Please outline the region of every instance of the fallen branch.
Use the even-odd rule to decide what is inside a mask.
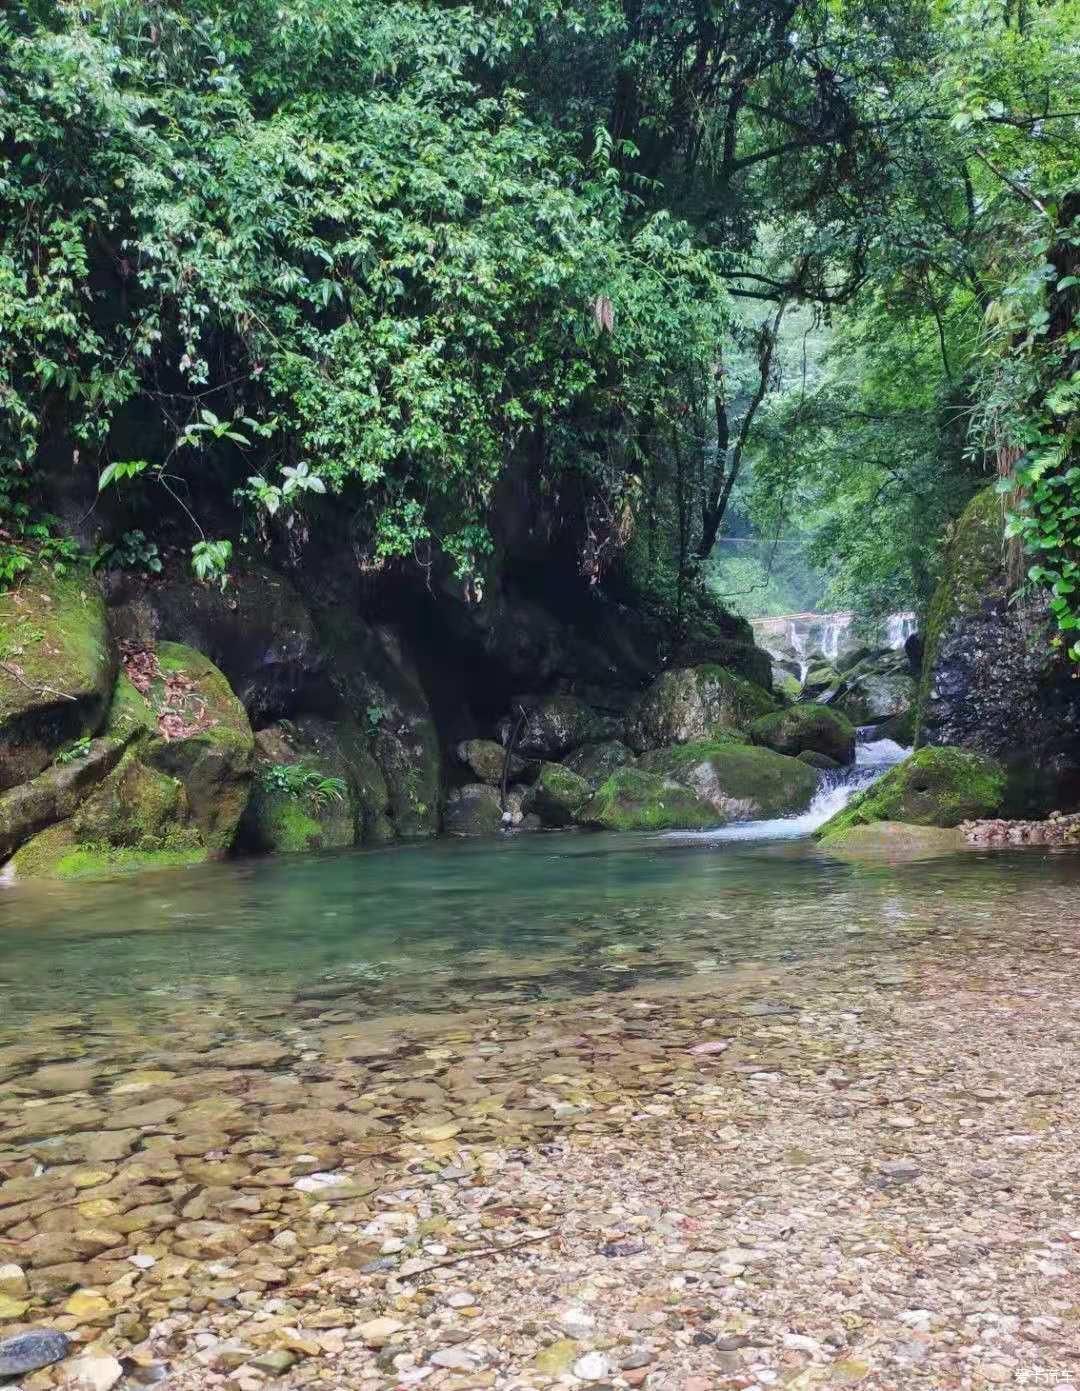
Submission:
[[[559,1228],[552,1228],[537,1236],[523,1238],[503,1246],[491,1247],[438,1261],[411,1273],[407,1278],[411,1279],[437,1269],[462,1263],[474,1259],[478,1259],[501,1254],[522,1247],[539,1243],[559,1233]]]
[[[0,663],[0,668],[25,688],[38,695],[53,695],[77,704],[77,697],[47,685],[43,686],[36,686],[24,679],[19,668],[11,662],[4,661]]]

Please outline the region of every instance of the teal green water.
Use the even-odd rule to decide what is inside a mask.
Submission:
[[[146,1013],[209,1001],[282,1008],[299,1016],[335,1005],[351,1017],[465,1009],[494,1002],[535,1000],[829,956],[871,955],[886,961],[906,943],[933,932],[1038,934],[1041,924],[1071,913],[1080,881],[1080,857],[1036,851],[960,855],[896,866],[848,865],[825,856],[809,841],[730,843],[643,837],[558,834],[469,843],[443,842],[389,850],[229,863],[152,875],[73,884],[8,886],[0,890],[0,1033],[15,1033],[31,1018],[122,1005]]]

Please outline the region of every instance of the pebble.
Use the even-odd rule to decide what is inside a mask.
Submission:
[[[26,1331],[0,1342],[0,1376],[9,1377],[31,1372],[58,1362],[67,1356],[71,1346],[70,1339],[62,1332],[49,1329],[38,1329]]]
[[[74,1360],[66,1369],[65,1386],[70,1386],[73,1391],[110,1391],[123,1376],[123,1367],[117,1359],[110,1355],[87,1355]]]
[[[611,1365],[608,1358],[604,1354],[597,1352],[589,1352],[575,1361],[573,1365],[573,1374],[581,1380],[592,1382],[600,1381],[611,1374]]]

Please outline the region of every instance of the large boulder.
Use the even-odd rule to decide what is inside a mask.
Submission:
[[[750,735],[755,744],[763,745],[781,754],[796,756],[804,752],[814,752],[825,755],[841,765],[854,762],[856,729],[849,719],[828,707],[806,702],[762,717],[750,725]]]
[[[544,761],[541,765],[535,782],[523,799],[521,808],[525,814],[536,814],[544,825],[558,827],[571,825],[594,791],[585,779],[561,764]]]
[[[573,695],[555,694],[546,697],[520,701],[520,710],[503,721],[501,731],[505,744],[516,734],[513,744],[514,753],[527,757],[553,760],[589,742],[603,739],[611,730],[609,723],[592,707]]]
[[[1080,805],[1080,687],[1071,665],[1053,644],[1054,631],[1044,591],[1016,593],[1010,582],[1004,533],[1004,500],[990,487],[975,496],[959,520],[927,619],[917,738],[921,745],[964,747],[1003,761],[1009,776],[1006,810],[1012,815],[1037,814]]]
[[[632,750],[619,740],[609,740],[598,743],[586,745],[566,756],[562,761],[563,765],[584,779],[593,791],[615,770],[634,761],[635,756]]]
[[[122,757],[126,744],[125,740],[102,737],[72,748],[68,758],[49,767],[28,782],[22,783],[0,795],[0,861],[38,832],[73,815],[94,786],[112,772]]]
[[[822,839],[853,826],[884,821],[950,828],[970,819],[992,816],[1002,807],[1007,781],[1001,764],[983,755],[958,748],[924,748],[900,762],[853,799],[817,832]]]
[[[254,742],[247,716],[221,672],[204,655],[177,644],[160,644],[155,651],[129,652],[115,686],[102,738],[90,747],[107,747],[119,761],[80,798],[57,796],[56,811],[67,818],[39,833],[20,848],[11,862],[16,876],[36,875],[65,877],[122,868],[141,868],[198,861],[225,853],[232,845],[251,790]]]
[[[496,835],[503,827],[503,809],[498,791],[487,784],[468,784],[448,792],[443,821],[443,829],[447,834],[462,837]]]
[[[831,706],[842,713],[856,726],[876,725],[886,721],[901,719],[911,711],[917,698],[917,683],[912,675],[905,654],[889,654],[882,658],[863,661],[845,677],[842,686]]]
[[[295,721],[280,721],[256,733],[257,774],[241,827],[241,840],[246,848],[274,853],[347,847],[362,841],[378,843],[390,838],[387,789],[379,769],[362,745],[357,729],[315,716],[303,716]]]
[[[578,814],[579,823],[592,827],[609,830],[685,830],[706,829],[718,826],[720,819],[712,806],[698,797],[682,782],[633,767],[622,767],[606,779]]]
[[[778,708],[770,693],[746,678],[719,666],[703,665],[666,671],[640,696],[628,714],[626,724],[627,742],[637,752],[673,745],[713,739],[726,733],[747,731],[754,720]]]
[[[456,749],[457,760],[470,770],[479,781],[494,787],[501,787],[505,770],[509,779],[518,780],[526,773],[527,763],[515,754],[510,759],[507,767],[507,750],[495,740],[473,739],[459,742]]]
[[[640,759],[637,766],[648,773],[679,781],[691,789],[697,798],[713,809],[713,825],[741,820],[770,819],[798,813],[809,807],[819,785],[819,773],[796,758],[784,756],[767,748],[731,743],[710,744],[706,742],[672,747],[651,751]]]
[[[60,577],[37,569],[23,585],[0,594],[0,792],[33,778],[50,764],[58,751],[68,742],[97,733],[105,716],[116,671],[116,652],[108,628],[104,599],[95,579],[79,567]]]

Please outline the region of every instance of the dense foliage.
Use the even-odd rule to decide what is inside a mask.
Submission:
[[[93,517],[98,563],[155,572],[162,547],[182,543],[201,578],[220,580],[244,534],[298,554],[343,522],[362,569],[400,562],[446,566],[476,592],[492,545],[491,510],[500,479],[519,467],[593,580],[614,570],[689,621],[725,533],[794,544],[828,579],[833,600],[863,607],[896,607],[925,597],[950,520],[987,474],[1000,474],[1032,580],[1048,585],[1063,634],[1076,628],[1080,257],[1080,8],[1075,0],[716,0],[476,0],[455,6],[428,0],[20,0],[0,21],[0,583],[38,551],[64,563],[70,544],[45,515],[56,498],[103,496]]]

